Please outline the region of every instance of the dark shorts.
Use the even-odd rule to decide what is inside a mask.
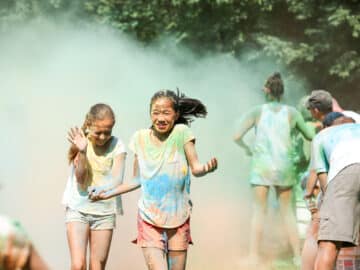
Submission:
[[[320,210],[320,224],[318,240],[343,242],[343,246],[352,246],[357,245],[359,240],[360,218],[360,164],[356,163],[345,168],[336,175],[335,178],[330,181],[327,187]]]

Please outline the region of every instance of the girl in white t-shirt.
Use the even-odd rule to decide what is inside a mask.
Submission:
[[[114,187],[121,183],[123,179],[126,152],[123,144],[119,139],[112,135],[112,129],[115,123],[115,116],[110,106],[103,104],[95,104],[90,108],[82,128],[75,127],[70,130],[68,134],[68,140],[72,144],[69,150],[70,174],[64,194],[63,201],[66,207],[66,225],[68,242],[71,256],[71,269],[86,269],[86,254],[88,244],[90,248],[90,269],[105,269],[107,259],[116,218],[115,213],[122,214],[121,198],[119,197],[104,201],[93,202],[88,198],[89,192],[93,192],[97,188],[101,189]]]

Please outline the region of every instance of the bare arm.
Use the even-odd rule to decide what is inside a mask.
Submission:
[[[74,165],[75,169],[74,171],[76,178],[77,182],[81,185],[82,185],[85,183],[89,176],[89,166],[85,152],[78,152],[78,153],[74,160]]]
[[[122,184],[125,170],[125,165],[126,153],[122,153],[122,154],[116,156],[114,159],[112,170],[112,172],[113,184],[118,185]]]
[[[295,122],[295,126],[303,135],[307,140],[312,140],[315,135],[315,130],[311,126],[307,125],[302,116],[297,110],[294,110],[293,113],[294,120]]]
[[[315,170],[311,169],[309,173],[308,179],[306,185],[306,195],[305,193],[304,198],[309,198],[313,196],[313,192],[318,178]]]
[[[207,163],[203,164],[200,163],[198,159],[197,152],[196,152],[194,140],[187,142],[184,146],[184,148],[187,160],[189,164],[191,171],[194,176],[199,177],[206,175],[207,173],[212,172],[217,169],[217,159],[215,158],[211,158]]]
[[[320,182],[320,186],[323,192],[326,192],[327,182],[327,173],[323,172],[324,173],[319,173],[318,176]]]
[[[91,194],[89,195],[90,199],[95,201],[98,200],[103,200],[107,199],[135,190],[140,187],[139,174],[139,169],[137,156],[135,155],[134,159],[133,170],[133,176],[132,180],[128,183],[122,183],[122,179],[120,184],[115,187],[111,189],[106,191],[102,191],[98,194]]]
[[[243,116],[240,123],[240,127],[236,133],[233,138],[235,142],[236,143],[245,150],[246,154],[248,155],[252,155],[251,149],[250,148],[243,140],[243,138],[248,131],[250,129],[255,125],[257,116],[260,112],[259,108],[256,109],[248,113]]]
[[[323,192],[325,192],[327,184],[327,182],[328,162],[325,151],[323,145],[323,137],[321,137],[321,132],[317,135],[312,142],[311,147],[311,166],[315,173],[315,171],[316,171],[318,179],[319,179],[320,187]]]

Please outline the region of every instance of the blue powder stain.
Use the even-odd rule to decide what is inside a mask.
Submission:
[[[155,177],[151,179],[143,180],[142,183],[144,194],[148,199],[153,200],[159,201],[165,198],[174,194],[182,193],[185,187],[186,182],[184,178],[180,179],[175,179],[171,178],[167,175],[161,175]]]
[[[184,199],[187,199],[183,195],[184,192],[189,193],[190,178],[189,175],[183,178],[178,179],[172,178],[165,174],[141,181],[144,199],[149,202],[156,205],[157,208],[161,209],[161,211],[170,213],[177,212],[177,208],[185,202],[180,202]]]

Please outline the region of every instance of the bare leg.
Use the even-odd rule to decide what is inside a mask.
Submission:
[[[169,251],[168,256],[168,266],[169,270],[185,270],[186,266],[187,252],[186,250],[184,251]]]
[[[67,235],[71,258],[71,270],[86,270],[86,252],[89,236],[89,225],[84,223],[78,222],[68,222],[67,225]]]
[[[110,230],[91,230],[90,233],[90,270],[104,270],[107,260],[110,248],[110,246],[112,238],[113,231],[112,229]]]
[[[281,217],[285,226],[289,241],[292,248],[293,252],[295,258],[300,258],[300,241],[297,229],[295,213],[294,212],[291,205],[292,192],[292,188],[282,189],[277,187],[276,190],[279,201]]]
[[[167,259],[166,253],[161,249],[157,248],[152,248],[148,247],[150,248],[142,248],[144,256],[148,270],[168,270]]]
[[[260,245],[262,238],[263,229],[265,216],[267,211],[267,199],[269,187],[265,186],[254,186],[252,187],[254,198],[254,210],[252,218],[251,226],[250,245],[250,255],[249,253],[251,259],[258,260],[259,255]]]
[[[34,270],[48,270],[49,268],[45,262],[41,257],[33,246],[32,245],[30,252],[29,258],[26,267],[23,269]]]
[[[319,222],[317,217],[318,213],[314,213],[312,219],[313,219],[309,225],[301,256],[301,270],[313,270],[315,265],[315,261],[318,247],[317,240],[318,231],[319,227]]]
[[[338,253],[339,253],[340,247],[335,242],[327,241],[320,241],[316,259],[315,266],[315,270],[333,270],[335,266]]]

